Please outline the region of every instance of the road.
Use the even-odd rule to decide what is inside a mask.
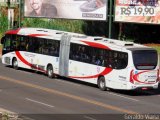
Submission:
[[[160,87],[158,90],[144,91],[118,91],[114,90],[108,91],[101,91],[94,85],[78,82],[78,83],[73,80],[68,80],[65,78],[57,78],[51,79],[44,75],[39,73],[34,73],[34,71],[30,71],[22,69],[18,70],[15,70],[9,67],[2,65],[0,60],[0,108],[6,109],[13,112],[21,115],[21,117],[26,117],[32,120],[37,119],[37,120],[44,119],[56,119],[60,117],[61,119],[66,118],[78,118],[84,120],[102,120],[111,117],[110,120],[115,117],[125,119],[125,115],[132,114],[159,114],[160,108]]]

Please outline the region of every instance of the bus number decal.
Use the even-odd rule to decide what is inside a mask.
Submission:
[[[25,64],[35,69],[37,69],[41,71],[46,72],[46,71],[30,63],[23,58],[19,51],[17,51],[15,52],[17,57]]]

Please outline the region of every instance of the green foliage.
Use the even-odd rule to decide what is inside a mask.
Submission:
[[[80,20],[68,20],[52,19],[36,18],[25,18],[22,23],[23,25],[23,27],[33,27],[44,28],[53,29],[65,31],[80,33],[83,33],[82,28],[84,24],[84,22]]]
[[[32,27],[45,28],[59,30],[73,32],[78,33],[82,33],[93,36],[107,36],[108,38],[108,24],[107,22],[97,21],[90,21],[76,20],[56,19],[35,18],[34,18],[24,18],[22,22],[22,27]],[[160,43],[160,33],[159,35],[160,28],[159,26],[142,24],[136,24],[126,23],[122,23],[122,28],[120,29],[119,23],[113,23],[115,27],[111,28],[113,29],[112,32],[113,38],[128,41],[132,41],[138,43],[143,43],[141,44],[148,43]],[[8,23],[7,16],[2,14],[0,14],[0,38],[2,37],[5,32],[8,28]],[[116,35],[120,34],[119,35],[119,36]]]
[[[108,36],[107,29],[107,22],[101,21],[85,21],[85,23],[82,29],[83,29],[84,33],[88,35],[95,36]]]
[[[7,18],[8,20],[7,16],[6,16],[2,14],[0,16],[0,39],[2,37],[5,32],[8,28],[7,29],[8,23],[8,22]]]
[[[121,33],[119,37],[119,39],[124,40],[131,39],[133,42],[145,44],[146,43],[160,43],[160,33],[159,35],[160,27],[158,25],[154,25],[140,24],[126,23],[122,23],[122,27],[120,33]]]
[[[152,46],[153,48],[157,50],[160,55],[160,46]]]

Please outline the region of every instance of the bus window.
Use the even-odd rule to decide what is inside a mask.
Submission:
[[[117,67],[117,69],[123,69],[127,67],[128,63],[128,54],[126,53],[120,53],[122,52],[118,53],[117,65],[116,63]]]
[[[127,53],[124,53],[115,51],[111,51],[103,49],[90,47],[91,46],[80,45],[72,43],[71,42],[70,53],[70,59],[73,60],[82,62],[91,64],[105,67],[109,67],[115,69],[123,69],[127,67],[128,61],[128,57]]]
[[[109,67],[115,69],[123,69],[127,67],[128,63],[128,54],[126,53],[114,51],[105,51],[104,58],[104,60],[102,66],[107,67]]]
[[[15,35],[6,35],[3,39],[3,49],[2,54],[7,54],[5,53],[11,52],[15,50],[15,46],[14,48],[15,44],[14,46],[13,42],[15,38]]]
[[[71,42],[70,53],[70,59],[77,61],[88,63],[90,62],[90,61],[89,52],[88,54],[89,50],[89,47],[88,46],[80,45],[72,43]]]
[[[5,39],[3,49],[9,51],[10,51],[11,44],[11,40],[10,36],[6,36]]]
[[[28,45],[28,52],[35,52],[35,47],[36,45],[35,38],[30,37],[28,43],[27,47]]]
[[[27,50],[26,49],[26,40],[23,38],[25,37],[19,36],[19,41],[18,50],[23,51]]]
[[[95,48],[98,49],[96,51],[96,55],[95,53],[96,59],[95,64],[101,66],[102,66],[102,65],[104,61],[104,50],[103,49],[99,49]]]
[[[136,68],[136,69],[143,70],[145,69],[146,70],[156,69],[154,68],[157,66],[158,60],[158,56],[156,51],[154,50],[136,50],[138,51],[133,51],[133,61]]]
[[[48,47],[48,53],[49,55],[58,57],[59,55],[59,41],[53,40],[48,40],[47,49]]]

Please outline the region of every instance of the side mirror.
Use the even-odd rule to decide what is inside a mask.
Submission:
[[[4,44],[5,40],[5,37],[2,37],[1,42],[1,44]]]

